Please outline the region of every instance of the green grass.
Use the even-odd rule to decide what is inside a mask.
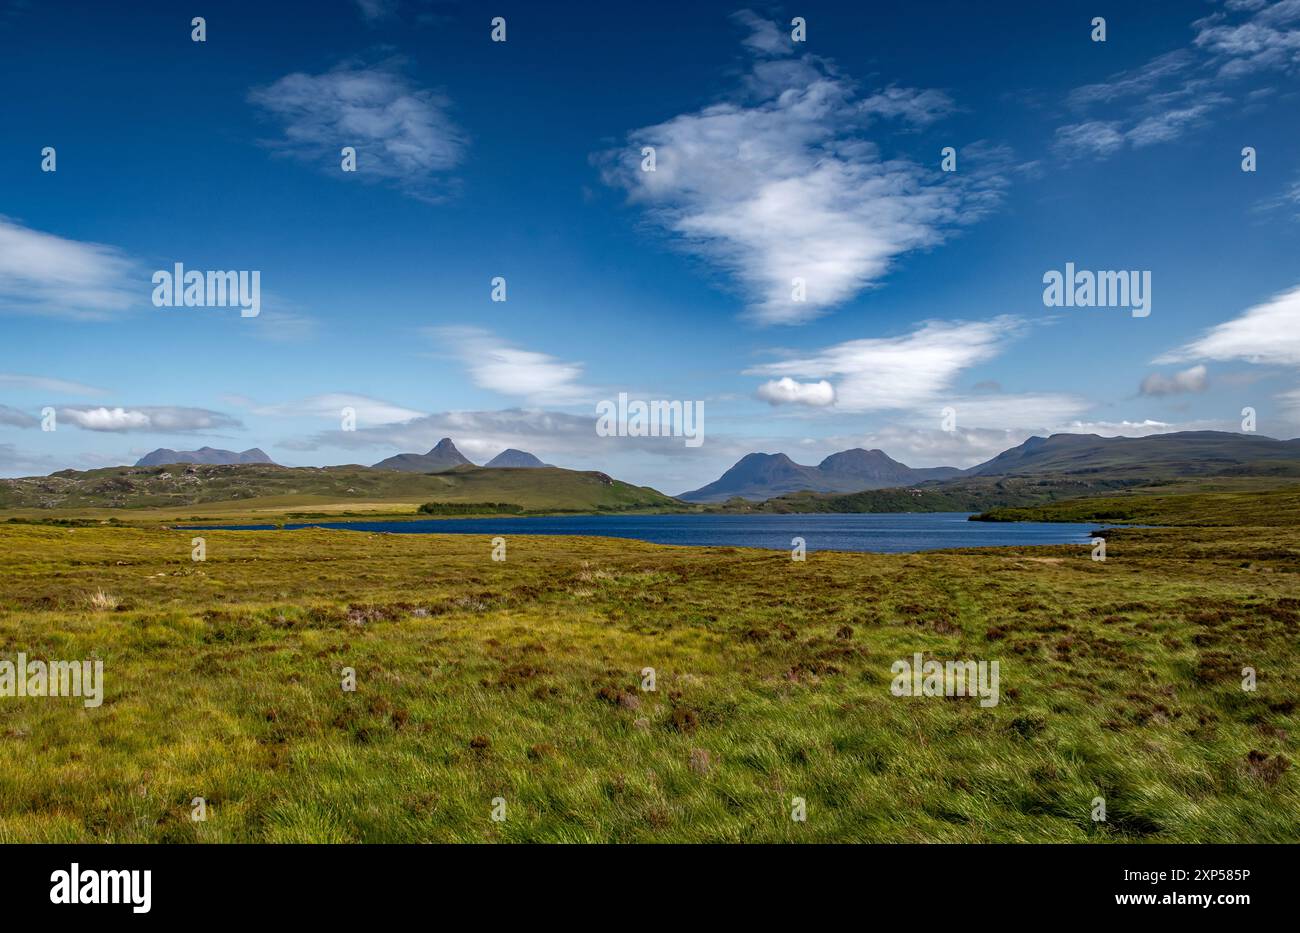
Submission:
[[[801,564],[781,552],[666,547],[604,539],[510,536],[506,562],[493,562],[487,536],[206,531],[207,562],[190,561],[190,533],[150,528],[0,525],[0,655],[105,660],[105,703],[93,710],[70,698],[0,698],[0,842],[743,841],[1300,842],[1300,782],[1295,768],[1300,680],[1300,539],[1294,526],[1111,530],[1104,564],[1079,547],[992,549],[911,555],[813,553]],[[889,665],[918,651],[931,658],[1000,660],[1001,703],[984,709],[975,700],[893,697]],[[190,822],[190,800],[206,797],[208,821]],[[793,796],[807,799],[807,823],[788,818]],[[1241,667],[1258,670],[1258,691],[1240,690]],[[1108,822],[1090,819],[1093,797],[1106,798]],[[340,689],[342,667],[357,670],[357,692]],[[657,691],[640,690],[642,668],[657,670]],[[489,819],[494,797],[507,800],[507,821]]]

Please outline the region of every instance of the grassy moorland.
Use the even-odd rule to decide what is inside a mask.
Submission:
[[[990,509],[975,518],[984,521],[1038,521],[1144,523],[1184,526],[1255,526],[1300,528],[1300,485],[1290,484],[1271,489],[1264,481],[1241,481],[1235,482],[1174,484],[1171,488],[1148,488],[1133,490],[1130,494],[1071,499],[1039,505]]]
[[[1300,842],[1299,710],[1300,531],[1263,521],[1211,528],[1112,529],[1104,564],[1076,546],[897,555],[811,553],[802,564],[779,552],[662,547],[623,540],[511,536],[505,562],[493,562],[487,537],[303,532],[206,532],[207,561],[190,561],[192,533],[158,528],[0,524],[0,658],[104,659],[104,705],[87,710],[77,698],[0,698],[0,842],[123,841],[1051,841]],[[1000,660],[1001,703],[986,709],[973,699],[893,697],[889,665],[916,652],[938,660]],[[208,820],[190,821],[190,800],[207,798]],[[792,797],[807,800],[807,822],[790,820]],[[1257,670],[1258,690],[1241,689],[1241,668]],[[342,668],[356,669],[356,692],[341,690]],[[656,669],[656,691],[640,690],[645,667]],[[1107,821],[1090,819],[1096,796],[1106,800]],[[507,801],[504,823],[489,818],[496,797]]]

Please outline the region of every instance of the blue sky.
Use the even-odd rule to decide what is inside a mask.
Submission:
[[[737,5],[693,2],[634,5],[342,0],[301,5],[226,2],[180,11],[172,4],[0,3],[4,133],[0,175],[0,475],[129,463],[154,447],[261,447],[282,464],[369,463],[449,437],[479,463],[508,446],[676,493],[708,482],[747,451],[784,451],[804,463],[851,446],[878,447],[911,466],[973,465],[1033,434],[1074,431],[1129,435],[1188,429],[1240,430],[1242,408],[1256,409],[1260,434],[1291,438],[1300,420],[1300,126],[1296,122],[1300,0],[1102,4],[1096,2]],[[704,402],[706,439],[597,437],[594,405],[618,396]],[[150,276],[177,263],[201,270],[258,270],[262,309],[154,307]],[[1151,272],[1151,312],[1043,306],[1044,273],[1075,268]],[[356,147],[358,172],[341,171],[339,149]],[[491,42],[491,17],[506,18],[506,42]],[[206,42],[192,42],[191,16],[205,16]],[[491,301],[492,277],[505,277],[508,301]],[[357,410],[356,431],[339,430],[343,406]],[[56,409],[57,431],[39,429],[44,407]],[[956,149],[956,172],[941,171],[943,147]],[[790,41],[794,16],[806,21],[806,42]],[[1245,146],[1257,150],[1257,171],[1241,171]],[[56,149],[57,171],[41,171],[44,147]],[[641,170],[645,145],[656,148],[656,171]],[[806,300],[790,301],[793,277],[805,279]],[[1106,41],[1092,41],[1095,16],[1105,17]]]

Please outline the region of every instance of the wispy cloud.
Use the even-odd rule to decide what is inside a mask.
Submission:
[[[790,33],[778,27],[774,21],[764,18],[745,8],[733,14],[732,19],[749,30],[749,35],[742,40],[742,44],[752,53],[761,56],[779,56],[793,52],[794,46]]]
[[[1180,49],[1157,56],[1139,68],[1117,73],[1106,81],[1082,86],[1071,91],[1066,100],[1070,106],[1081,109],[1093,105],[1133,97],[1145,97],[1155,92],[1158,86],[1169,79],[1182,77],[1195,67],[1196,57],[1187,49]]]
[[[319,330],[319,323],[316,317],[295,311],[281,310],[269,310],[264,307],[256,317],[247,319],[245,323],[252,336],[265,341],[296,344],[306,342],[314,338]]]
[[[0,425],[4,425],[21,428],[31,428],[39,424],[39,420],[33,416],[25,412],[6,405],[0,404]]]
[[[1300,20],[1300,3],[1295,0],[1281,0],[1275,3],[1228,3],[1227,8],[1234,12],[1246,11],[1252,14],[1248,20],[1228,23],[1223,13],[1202,19],[1195,41],[1197,47],[1212,54],[1219,74],[1230,77],[1240,77],[1257,71],[1272,70],[1291,71],[1300,61],[1300,30],[1291,27]]]
[[[953,113],[956,108],[949,94],[937,89],[922,89],[906,87],[891,86],[863,100],[857,109],[864,115],[903,120],[916,127],[925,127]]]
[[[1260,200],[1255,206],[1255,210],[1259,212],[1284,211],[1289,212],[1291,220],[1300,220],[1300,177],[1289,180],[1280,192]]]
[[[0,386],[13,389],[29,390],[46,393],[81,396],[94,396],[106,394],[107,390],[101,388],[59,378],[11,373],[0,373]]]
[[[143,406],[130,408],[118,407],[75,408],[71,407],[58,409],[57,418],[60,423],[69,422],[86,430],[118,433],[133,432],[186,433],[243,427],[239,421],[223,413],[200,408],[169,406]]]
[[[1190,342],[1155,359],[1156,364],[1178,363],[1199,360],[1238,360],[1256,364],[1289,365],[1300,364],[1300,285],[1263,303],[1253,306],[1237,317],[1214,327]]]
[[[1071,394],[1046,392],[1042,393],[994,393],[969,396],[946,396],[941,399],[943,406],[954,410],[957,424],[964,427],[1000,430],[1050,430],[1078,418],[1094,406],[1092,402]],[[940,419],[940,411],[933,408],[926,415],[936,424]]]
[[[1000,200],[1009,153],[1005,149],[984,145],[963,148],[963,172],[949,175],[898,157],[887,157],[864,133],[875,124],[881,134],[887,120],[909,127],[925,126],[952,110],[952,102],[942,91],[891,87],[863,99],[829,63],[813,56],[782,57],[791,51],[779,30],[747,11],[736,18],[751,30],[745,46],[760,56],[732,98],[630,133],[626,146],[597,155],[605,183],[628,190],[631,202],[645,207],[648,218],[685,249],[717,265],[736,280],[747,297],[751,317],[764,324],[797,324],[809,321],[882,280],[899,256],[942,243],[956,228],[984,217]],[[655,171],[642,171],[643,147],[655,148]]]
[[[133,264],[122,251],[110,246],[67,239],[29,228],[0,215],[0,311],[77,319],[104,320],[123,312],[147,294],[145,282],[132,282]]]
[[[1205,365],[1199,364],[1169,376],[1158,373],[1151,373],[1144,378],[1140,387],[1140,394],[1147,396],[1164,396],[1205,391],[1208,387],[1208,371]]]
[[[423,412],[364,395],[340,392],[321,394],[287,402],[271,404],[258,403],[244,397],[229,397],[228,401],[258,416],[287,418],[316,417],[339,422],[344,409],[352,409],[359,425],[378,425],[407,421],[424,416]]]
[[[856,339],[831,346],[812,354],[746,369],[746,374],[805,380],[827,379],[834,387],[834,406],[838,411],[855,412],[913,409],[934,405],[948,393],[960,372],[996,356],[1023,328],[1014,317],[1004,316],[982,322],[927,321],[909,334],[895,337]],[[781,401],[775,397],[766,400]]]
[[[462,161],[467,145],[467,135],[450,117],[450,101],[437,91],[413,86],[400,70],[400,61],[390,61],[370,66],[347,62],[324,74],[292,73],[268,86],[251,90],[249,98],[284,124],[284,137],[267,143],[274,151],[293,156],[342,177],[340,149],[345,146],[355,146],[357,174],[365,179],[387,182],[411,197],[434,202],[446,196],[450,182],[447,173]]]
[[[1062,158],[1107,158],[1128,145],[1137,148],[1176,141],[1194,129],[1206,125],[1213,114],[1227,110],[1234,100],[1229,93],[1231,83],[1256,73],[1272,71],[1292,72],[1300,61],[1300,30],[1290,27],[1300,19],[1300,0],[1282,0],[1271,4],[1263,0],[1230,0],[1223,8],[1192,23],[1195,35],[1189,46],[1159,55],[1136,68],[1116,73],[1105,81],[1078,87],[1067,96],[1067,104],[1080,113],[1102,107],[1121,111],[1064,125],[1057,129],[1053,147]],[[1247,100],[1258,103],[1271,89],[1257,88],[1244,92]]]
[[[424,329],[427,335],[448,348],[466,367],[475,385],[506,396],[522,399],[533,405],[568,405],[586,402],[594,398],[596,390],[580,384],[584,367],[579,363],[562,361],[547,354],[516,347],[487,330],[471,327],[442,327]]]
[[[1091,156],[1104,158],[1120,150],[1125,143],[1125,136],[1118,121],[1107,121],[1094,120],[1057,127],[1054,145],[1057,152],[1067,157]]]

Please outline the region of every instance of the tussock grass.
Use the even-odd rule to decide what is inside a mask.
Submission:
[[[98,612],[111,611],[116,609],[119,604],[119,600],[110,594],[106,593],[102,590],[98,590],[89,596],[87,601],[91,609]]]
[[[1300,678],[1300,539],[1293,528],[1127,529],[1109,532],[1106,563],[1091,562],[1086,546],[894,555],[811,553],[803,564],[769,551],[659,547],[632,541],[511,536],[508,562],[492,562],[489,538],[328,532],[207,532],[207,562],[190,561],[190,531],[0,524],[0,656],[105,660],[105,703],[93,710],[70,698],[0,698],[0,842],[759,841],[1300,842],[1300,776],[1295,768]],[[984,709],[973,699],[893,697],[889,664],[919,651],[928,658],[1000,660],[1001,703]],[[1258,671],[1258,691],[1239,689],[1243,665]],[[208,801],[207,822],[189,820],[192,798]],[[807,800],[807,823],[789,819],[794,796]],[[493,798],[506,798],[507,821],[490,820]],[[1107,822],[1090,819],[1094,797],[1106,798]],[[357,691],[342,691],[343,667],[356,670]],[[655,668],[656,691],[641,690],[645,667]]]

